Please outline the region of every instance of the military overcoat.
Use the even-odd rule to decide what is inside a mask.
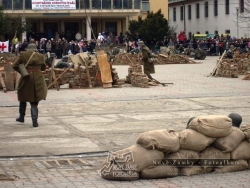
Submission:
[[[154,57],[147,46],[143,46],[142,49],[142,55],[143,65],[144,73],[146,74],[155,73],[155,68],[153,62],[150,62],[150,58],[153,57]]]
[[[35,52],[29,63],[26,67],[29,73],[29,76],[24,77],[20,78],[17,89],[18,101],[23,102],[38,102],[41,100],[45,100],[47,95],[47,85],[46,85],[44,77],[41,71],[41,70],[45,70],[46,65],[45,64],[43,55],[37,52]],[[19,72],[18,67],[18,65],[22,63],[25,65],[34,51],[24,51],[22,52],[21,52],[18,58],[13,65],[13,69]]]

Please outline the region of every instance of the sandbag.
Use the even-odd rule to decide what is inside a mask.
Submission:
[[[226,152],[230,152],[234,150],[241,142],[241,141],[245,139],[245,135],[240,129],[236,127],[232,127],[232,131],[228,136],[224,137],[217,138],[213,143],[212,146],[220,150],[221,151]]]
[[[152,166],[143,170],[140,174],[140,178],[145,179],[152,179],[165,178],[174,177],[178,176],[178,172],[179,172],[178,168],[174,166],[162,165],[158,165],[160,166]]]
[[[113,167],[107,168],[106,169],[105,165],[109,166],[109,163],[105,163],[103,167],[99,172],[102,177],[103,178],[109,180],[126,181],[134,181],[138,179],[139,179],[139,173],[134,171],[135,170],[122,170],[123,167],[120,168],[122,169],[117,169]]]
[[[186,150],[180,149],[180,150],[174,153],[169,154],[165,154],[164,159],[166,161],[172,160],[170,162],[173,160],[176,160],[174,161],[179,162],[184,165],[186,161],[187,165],[189,164],[187,163],[191,163],[190,165],[194,164],[195,163],[200,160],[199,154],[198,152],[190,150]]]
[[[235,161],[229,161],[227,162],[231,164],[230,165],[220,166],[221,167],[216,167],[214,171],[216,173],[222,173],[229,172],[242,171],[247,169],[248,168],[248,164],[247,161],[243,160],[239,160]]]
[[[180,149],[179,138],[178,140],[178,135],[174,130],[170,130],[164,129],[162,130],[155,130],[142,133],[137,140],[137,144],[138,144],[147,149],[154,149],[165,152],[175,152],[179,150]]]
[[[206,116],[200,116],[193,119],[189,124],[187,128],[195,130],[207,136],[212,137],[216,137],[216,138],[220,137],[224,137],[230,134],[232,130],[232,121],[229,117],[221,115],[208,115]]]
[[[250,124],[246,125],[244,125],[240,126],[240,130],[242,130],[244,132],[245,136],[246,139],[250,139]]]
[[[187,176],[198,175],[212,172],[213,168],[212,167],[208,168],[205,168],[201,166],[189,166],[191,167],[187,167],[179,168],[179,174],[182,175]]]
[[[104,164],[102,168],[99,172],[104,179],[115,180],[125,180],[130,181],[135,180],[139,178],[139,174],[138,173],[147,168],[151,166],[158,165],[158,161],[163,161],[161,160],[165,157],[164,156],[163,152],[156,150],[148,150],[139,145],[133,145],[129,147],[115,152],[111,152],[107,160]]]
[[[216,167],[222,164],[226,160],[230,160],[230,153],[228,153],[222,152],[215,148],[211,146],[204,150],[205,151],[200,152],[200,165],[206,168],[211,167]]]
[[[139,145],[133,145],[129,147],[118,151],[113,153],[113,157],[109,160],[115,161],[115,162],[120,165],[125,164],[131,166],[136,166],[136,172],[139,172],[146,168],[150,166],[158,165],[156,161],[163,161],[161,160],[165,157],[164,156],[163,152],[156,150],[148,150]],[[125,162],[123,158],[127,158]]]
[[[246,160],[250,159],[250,144],[249,142],[244,140],[244,141],[241,142],[235,150],[231,152],[231,159],[236,160]]]
[[[194,130],[190,129],[185,129],[179,133],[179,138],[180,148],[183,149],[188,150],[199,151],[197,152],[204,150],[204,149],[212,144],[216,138],[214,138],[208,137]]]

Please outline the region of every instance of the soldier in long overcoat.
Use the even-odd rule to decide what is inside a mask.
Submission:
[[[156,56],[152,54],[152,53],[149,49],[144,43],[143,41],[139,41],[139,42],[138,46],[139,45],[142,52],[142,57],[144,73],[148,76],[148,78],[152,80],[153,79],[151,75],[149,74],[154,73],[155,73],[155,70],[153,61],[150,59],[156,57]]]
[[[44,55],[41,54],[37,52],[37,47],[34,43],[30,43],[27,48],[27,51],[25,51],[21,52],[18,58],[13,65],[13,69],[19,72],[18,65],[20,64],[24,64],[24,65],[28,62],[29,58],[30,60],[26,68],[29,74],[28,76],[22,77],[19,81],[18,87],[17,90],[18,100],[20,103],[19,108],[19,112],[20,116],[16,119],[16,121],[24,123],[24,117],[25,115],[27,102],[29,102],[31,106],[31,115],[33,123],[33,127],[38,127],[37,118],[38,120],[38,104],[40,100],[45,100],[47,95],[47,88],[44,77],[41,71],[41,70],[45,70],[46,65],[44,59]],[[34,54],[32,53],[35,52]]]

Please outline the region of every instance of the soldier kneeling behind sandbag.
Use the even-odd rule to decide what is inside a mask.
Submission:
[[[58,62],[55,66],[55,68],[67,68],[71,65],[68,63],[68,56],[64,56],[61,61]]]

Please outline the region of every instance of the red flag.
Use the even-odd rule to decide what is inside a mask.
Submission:
[[[9,52],[9,41],[5,41],[7,42],[0,42],[0,50],[1,54],[3,52]]]

